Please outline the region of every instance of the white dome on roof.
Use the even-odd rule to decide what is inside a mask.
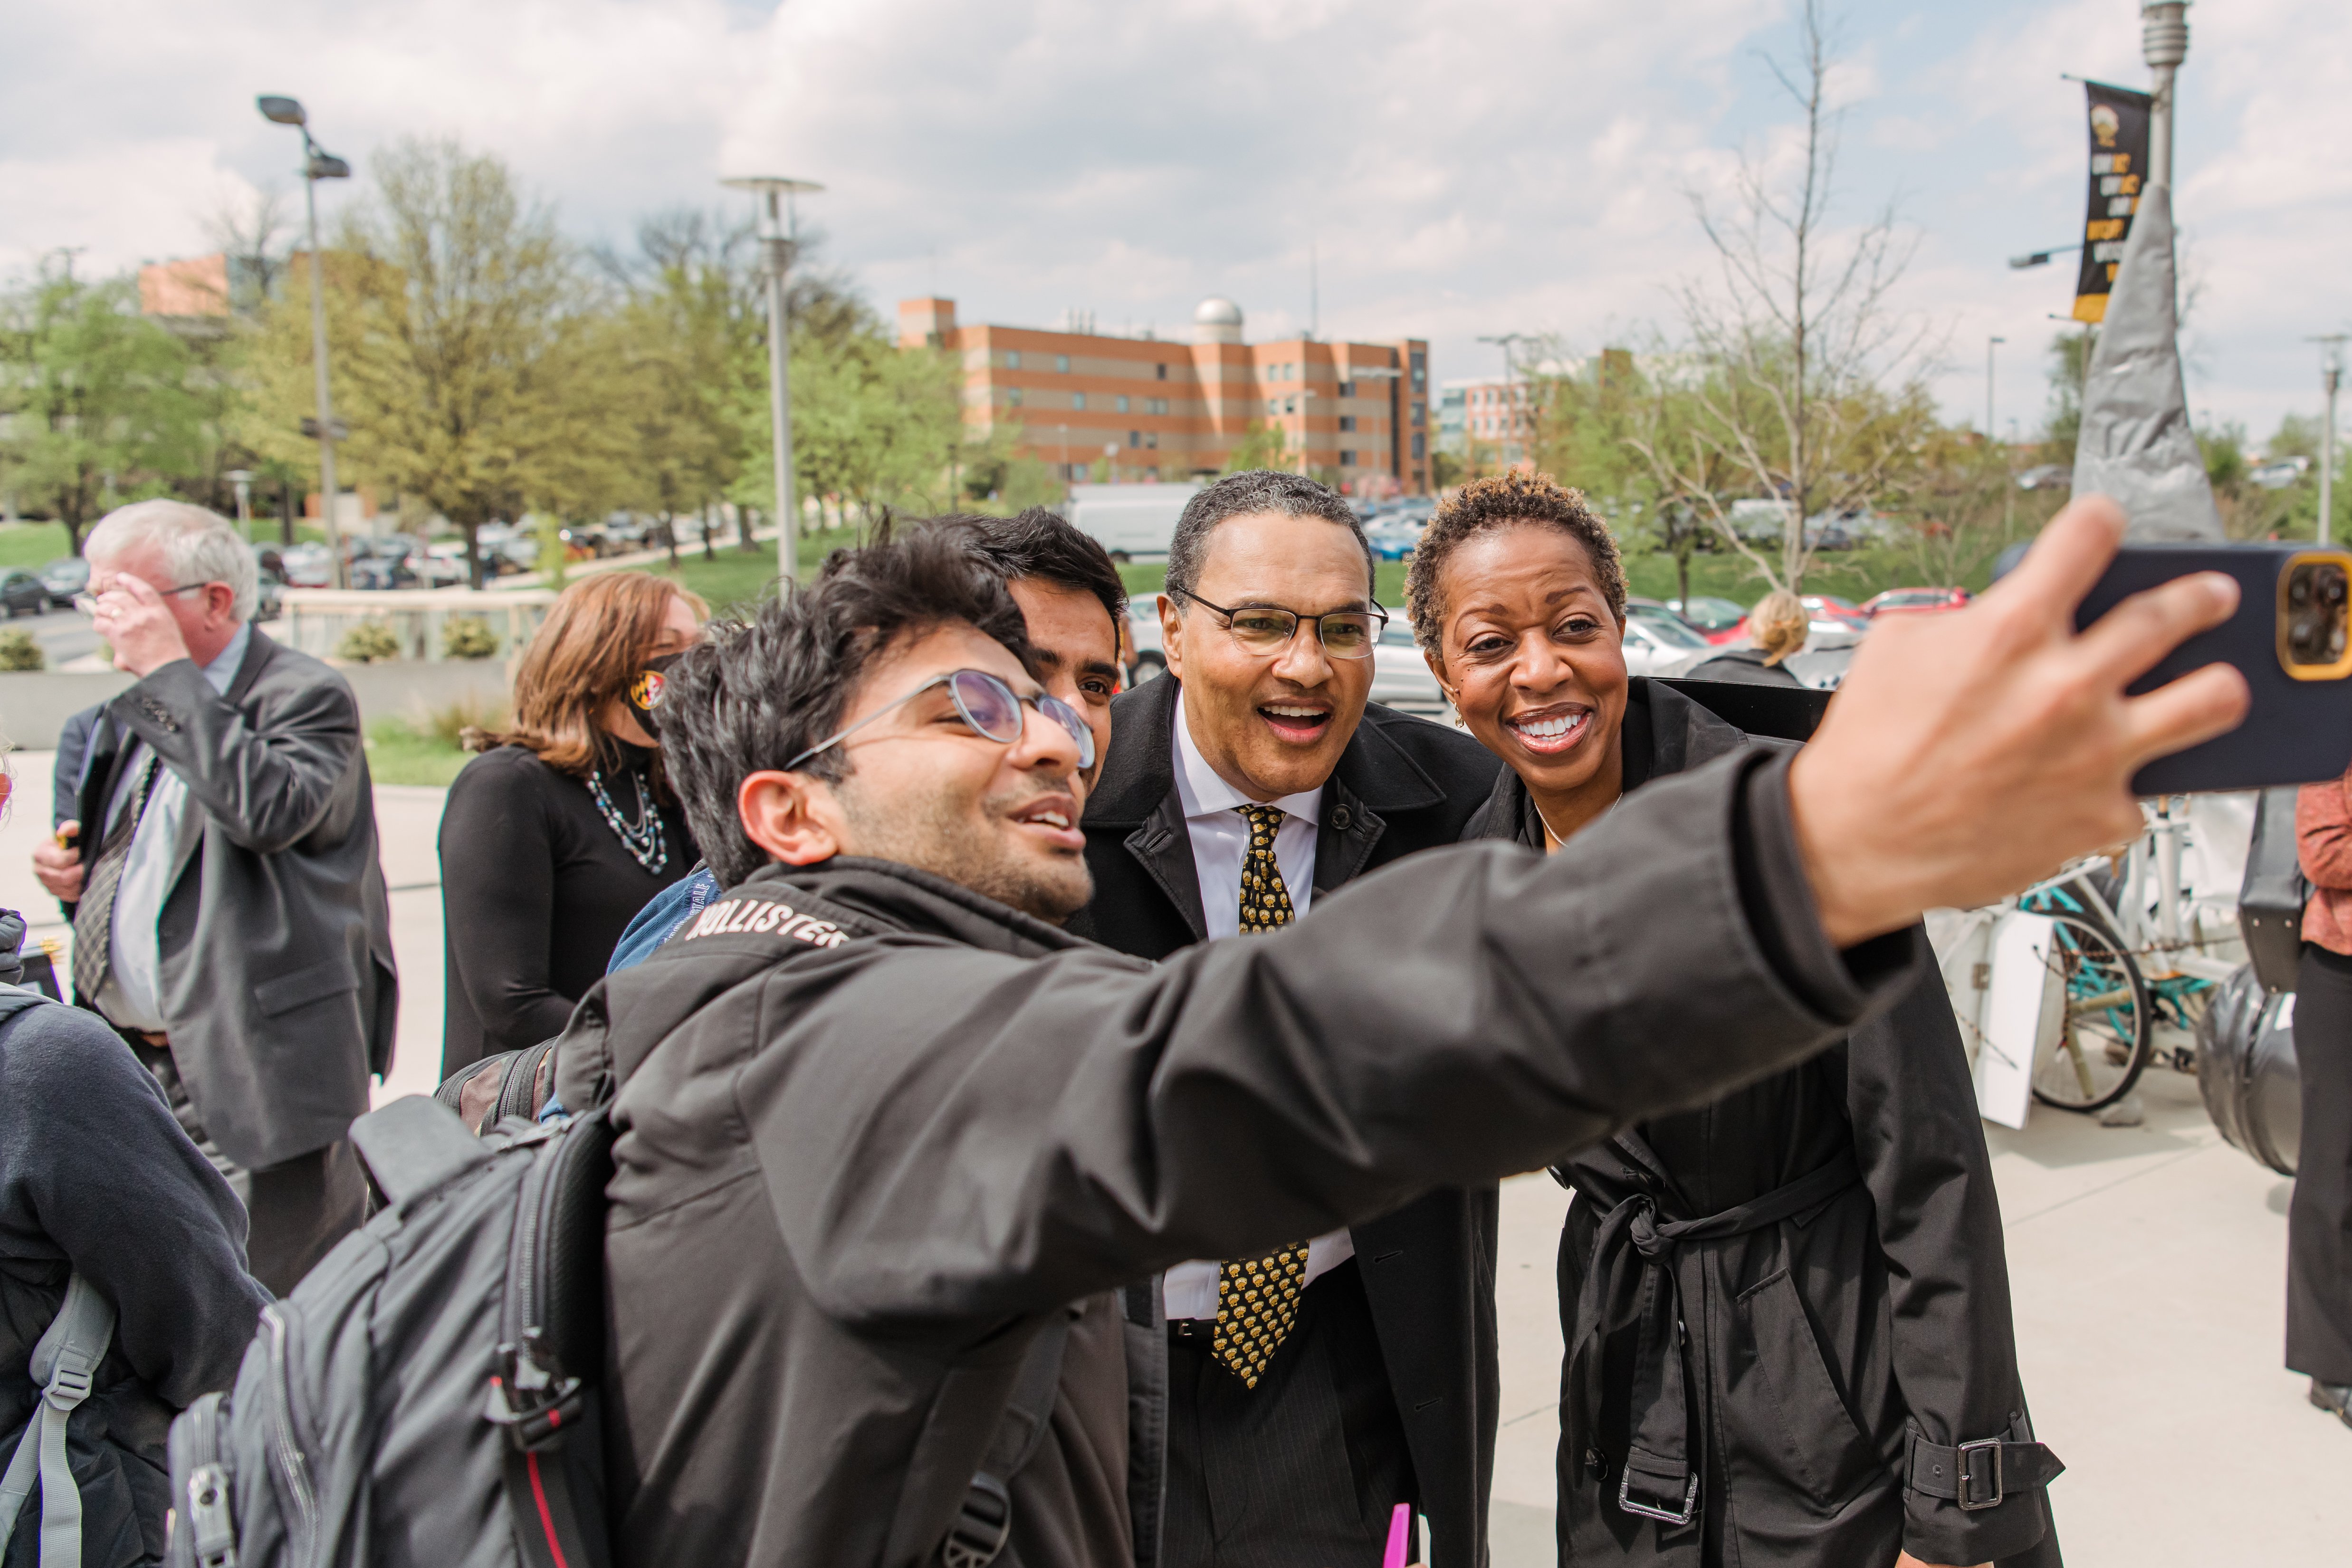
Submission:
[[[1241,343],[1244,315],[1240,307],[1229,300],[1217,296],[1202,300],[1194,312],[1196,342]]]

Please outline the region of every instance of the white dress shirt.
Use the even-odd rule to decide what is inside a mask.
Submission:
[[[183,830],[201,830],[186,821],[190,799],[186,784],[170,766],[159,766],[125,860],[110,915],[109,974],[95,1000],[102,1016],[118,1027],[160,1034],[167,1029],[161,1007],[159,922]],[[225,649],[201,671],[209,685],[225,697],[248,648],[251,627],[241,625]],[[155,755],[143,741],[134,743],[120,774],[116,799],[109,803],[109,825],[129,802],[129,785]],[[81,841],[87,847],[104,843],[103,830],[94,837],[86,832]]]
[[[1238,934],[1242,865],[1249,842],[1249,826],[1236,808],[1255,803],[1218,774],[1201,754],[1191,735],[1181,691],[1173,722],[1174,774],[1195,866],[1207,935],[1212,940]],[[1296,917],[1303,918],[1311,904],[1322,787],[1269,802],[1285,814],[1276,837],[1275,856]],[[1194,1260],[1170,1268],[1163,1279],[1163,1305],[1170,1319],[1214,1319],[1220,1267],[1218,1260]],[[1351,1237],[1344,1228],[1310,1241],[1304,1284],[1354,1256]]]

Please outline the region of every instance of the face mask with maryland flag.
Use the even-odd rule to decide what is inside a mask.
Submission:
[[[624,698],[637,721],[649,735],[659,737],[658,719],[666,685],[666,672],[680,655],[672,653],[649,658],[630,679],[624,692]]]

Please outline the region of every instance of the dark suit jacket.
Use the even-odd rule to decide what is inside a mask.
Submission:
[[[1387,1216],[1350,1227],[1359,1266],[1414,1466],[1436,1561],[1475,1564],[1486,1561],[1486,1521],[1499,1397],[1494,1296],[1497,1193],[1491,1187],[1436,1190]],[[1180,682],[1163,676],[1114,700],[1112,742],[1083,819],[1095,897],[1068,929],[1129,953],[1158,960],[1206,937],[1199,885],[1175,782],[1171,736]],[[1491,791],[1500,765],[1466,733],[1372,705],[1325,787],[1309,921],[1322,899],[1350,880],[1420,849],[1454,845]]]
[[[226,1156],[247,1168],[266,1168],[336,1142],[369,1106],[369,1073],[390,1068],[398,989],[357,700],[344,679],[317,658],[277,645],[257,628],[226,696],[215,692],[193,660],[174,660],[117,696],[93,731],[80,809],[87,854],[96,854],[110,802],[134,740],[142,741],[187,784],[191,806],[159,923],[162,1007],[176,1063],[205,1128]]]

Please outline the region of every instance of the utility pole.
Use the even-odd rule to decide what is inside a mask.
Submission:
[[[767,281],[772,450],[777,514],[779,579],[785,584],[796,583],[799,510],[795,498],[789,397],[788,362],[789,352],[786,281],[796,244],[796,216],[787,206],[791,195],[824,190],[818,183],[772,176],[724,178],[723,186],[749,191],[761,203],[761,238]]]
[[[331,414],[322,263],[317,223],[315,191],[319,179],[350,177],[348,163],[322,152],[308,132],[306,111],[299,101],[287,97],[263,96],[256,100],[260,112],[271,122],[291,125],[301,131],[305,150],[304,184],[307,216],[316,405],[315,432],[320,450],[321,519],[331,560],[332,580],[337,588],[348,587],[348,573],[336,517],[339,491],[335,469],[335,444],[341,432]]]
[[[2336,464],[2336,404],[2343,374],[2346,334],[2336,333],[2312,339],[2321,345],[2326,407],[2320,454],[2319,506],[2316,538],[2321,545],[2329,544],[2332,526],[2332,496]]]
[[[2141,0],[2144,59],[2153,73],[2154,87],[2151,109],[2149,163],[2147,184],[2173,186],[2175,92],[2177,72],[2189,52],[2189,28],[2185,16],[2189,0]]]
[[[2005,336],[1988,336],[1986,387],[1986,420],[1984,429],[1987,442],[1996,441],[1995,405],[1995,349],[2006,342]]]

